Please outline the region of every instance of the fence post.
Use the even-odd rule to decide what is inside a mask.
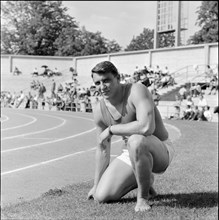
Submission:
[[[186,84],[188,81],[188,65],[186,68]]]

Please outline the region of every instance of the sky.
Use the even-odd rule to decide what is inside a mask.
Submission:
[[[93,32],[101,31],[103,37],[107,38],[109,40],[115,40],[118,44],[124,48],[129,44],[134,36],[136,37],[142,33],[144,28],[154,29],[156,21],[156,7],[157,1],[63,1],[63,6],[68,7],[68,14],[76,19],[74,20],[78,22],[80,27],[85,26],[86,30]],[[195,25],[197,17],[197,7],[201,5],[201,1],[188,1],[188,27],[189,31],[188,32],[189,36],[193,35],[197,31],[199,30],[199,27]]]

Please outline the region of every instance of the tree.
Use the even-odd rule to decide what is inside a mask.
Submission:
[[[132,51],[141,50],[152,49],[153,47],[154,30],[151,30],[147,28],[144,28],[142,33],[138,36],[136,37],[134,36],[130,43],[125,49],[125,51]]]
[[[8,54],[46,55],[71,56],[77,56],[99,54],[121,51],[121,47],[116,42],[105,39],[100,32],[93,33],[86,30],[85,27],[80,28],[77,22],[72,17],[67,14],[67,8],[62,7],[62,1],[9,1],[2,3],[2,8],[3,27],[1,30],[1,52]]]
[[[121,51],[122,47],[114,40],[106,40],[107,51],[108,53],[112,53]]]
[[[121,47],[114,41],[107,40],[107,39],[102,36],[101,32],[98,31],[94,33],[86,30],[87,29],[83,26],[84,27],[80,28],[74,36],[71,36],[71,33],[66,33],[56,41],[56,44],[59,45],[59,48],[55,55],[63,55],[67,56],[71,55],[78,56],[84,56],[88,55],[103,54],[108,53],[117,52],[121,50]]]
[[[62,1],[8,1],[3,3],[2,4],[2,16],[4,24],[1,35],[1,49],[3,53],[23,54],[34,55],[54,55],[58,49],[57,40],[67,32],[73,36],[76,31],[78,27],[76,23],[72,17],[66,14],[67,8],[62,7]]]
[[[174,47],[175,43],[175,37],[174,32],[169,32],[171,33],[165,33],[159,34],[159,48],[172,47]]]
[[[201,29],[192,36],[188,41],[189,44],[198,44],[205,43],[218,42],[218,2],[216,1],[202,1],[202,3],[197,12],[198,14],[197,22],[196,23]]]

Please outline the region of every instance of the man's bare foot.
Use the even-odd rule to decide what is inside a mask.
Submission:
[[[152,199],[156,197],[157,195],[157,193],[153,187],[151,186],[149,190],[149,199]]]
[[[149,204],[148,204],[146,199],[142,198],[138,198],[137,201],[137,203],[135,207],[135,212],[140,212],[147,211],[152,208],[151,207]]]

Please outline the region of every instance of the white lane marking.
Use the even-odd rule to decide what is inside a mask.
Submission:
[[[5,115],[1,115],[4,116],[0,118],[2,118],[6,118],[2,120],[2,119],[1,120],[1,123],[4,122],[8,121],[9,119],[10,118]]]
[[[87,133],[94,131],[96,128],[97,127],[93,128],[84,132],[80,133],[70,136],[63,138],[58,139],[51,141],[49,141],[45,142],[32,145],[30,145],[22,147],[15,148],[1,151],[1,153],[3,153],[15,151],[21,150],[34,147],[44,145],[53,143],[58,142],[69,139],[74,138]]]
[[[177,128],[177,127],[167,123],[163,123],[167,126],[168,128],[168,126],[174,130],[178,133],[178,137],[175,137],[175,139],[173,141],[177,139],[182,135],[180,129]]]
[[[30,135],[37,134],[53,130],[63,126],[66,122],[66,120],[62,118],[58,117],[50,116],[51,115],[42,114],[47,116],[49,117],[56,118],[62,120],[63,122],[57,126],[55,126],[51,128],[38,131],[34,132],[26,133],[14,136],[11,136],[0,139],[2,140],[6,140],[15,138],[20,137],[26,136]]]
[[[87,131],[80,133],[79,133],[75,135],[69,136],[64,138],[54,139],[51,141],[49,141],[41,143],[26,146],[10,149],[1,151],[1,153],[11,152],[25,149],[34,147],[44,145],[53,143],[58,142],[69,139],[74,138],[81,135],[91,132],[96,129],[96,128],[97,127],[93,128]],[[76,118],[80,118],[86,120],[92,121],[93,123],[93,120],[91,119],[80,117],[74,116],[70,116],[68,117]],[[65,116],[67,116],[66,114]]]
[[[22,114],[16,113],[17,115],[21,115],[26,117],[29,118],[33,119],[33,120],[25,124],[19,125],[20,126],[11,127],[3,129],[0,130],[2,131],[9,130],[23,127],[27,126],[31,124],[32,124],[38,120],[34,117],[30,116],[29,116]]]
[[[8,171],[1,173],[1,177],[2,176],[13,173],[18,172],[32,168],[36,167],[50,163],[61,160],[74,156],[85,153],[87,153],[96,149],[96,147],[92,147],[91,149],[84,151],[75,152],[75,153],[67,155],[60,157],[45,161],[35,164],[21,168],[16,169],[14,170]],[[118,139],[120,140],[117,140],[111,143],[113,144],[121,141],[123,139]]]

